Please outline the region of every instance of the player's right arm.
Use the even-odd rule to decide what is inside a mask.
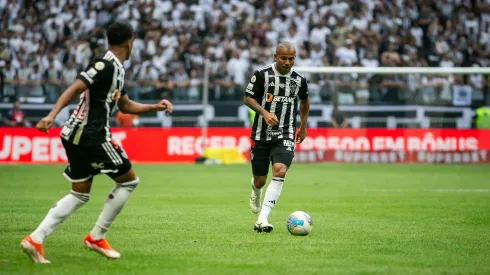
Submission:
[[[48,130],[52,125],[56,117],[61,110],[66,107],[69,103],[83,92],[87,88],[84,82],[77,78],[74,83],[64,91],[57,101],[55,105],[48,115],[39,121],[36,126],[37,129],[43,132],[48,132]]]
[[[262,75],[261,75],[259,71],[255,71],[245,91],[244,103],[250,108],[263,117],[267,125],[274,126],[280,123],[275,114],[272,114],[266,110],[258,103],[257,99],[264,97],[264,79]]]
[[[58,99],[54,107],[48,115],[40,120],[36,126],[37,129],[43,132],[47,132],[52,125],[58,113],[84,91],[91,88],[94,85],[107,77],[112,77],[114,68],[111,62],[99,58],[95,58],[90,63],[83,71],[79,73],[76,80],[70,87],[66,89]]]

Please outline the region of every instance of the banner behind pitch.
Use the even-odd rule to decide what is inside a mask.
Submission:
[[[308,129],[308,136],[303,143],[297,146],[295,162],[321,162],[325,161],[346,162],[416,162],[463,163],[488,162],[487,152],[490,148],[490,131],[484,130],[426,129],[373,129]],[[123,147],[133,162],[148,163],[160,163],[171,162],[176,163],[191,162],[202,153],[204,147],[201,137],[201,129],[195,128],[112,128],[113,139]],[[5,128],[0,128],[0,163],[66,163],[66,156],[59,137],[60,129],[52,129],[48,134],[42,133],[33,128]],[[209,128],[206,146],[215,148],[224,147],[236,147],[247,156],[250,147],[249,128]]]

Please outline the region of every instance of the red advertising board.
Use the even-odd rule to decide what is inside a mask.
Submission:
[[[303,143],[297,146],[295,162],[318,162],[325,161],[348,162],[408,162],[465,163],[488,162],[487,151],[490,151],[490,130],[423,129],[368,129],[308,129],[308,136]],[[201,136],[201,128],[112,128],[113,139],[123,147],[133,162],[146,163],[159,163],[172,162],[176,163],[193,162],[202,152],[204,147]],[[33,128],[6,128],[0,128],[0,163],[19,162],[24,163],[66,163],[66,156],[59,137],[60,129],[52,129],[48,134],[42,133]],[[236,147],[247,156],[250,148],[249,128],[209,128],[205,146],[214,148],[225,147]]]

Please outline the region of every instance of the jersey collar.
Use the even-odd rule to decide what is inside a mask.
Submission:
[[[123,66],[118,58],[117,58],[109,49],[106,54],[107,55],[113,57],[113,59],[119,67],[123,67]]]
[[[276,63],[275,61],[272,65],[272,68],[276,76],[277,75],[285,77],[289,77],[293,71],[292,67],[288,74],[281,74],[276,68]]]

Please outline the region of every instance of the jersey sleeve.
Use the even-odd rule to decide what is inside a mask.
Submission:
[[[260,98],[262,98],[264,91],[264,78],[260,72],[256,70],[251,78],[249,83],[246,88],[245,92],[245,96],[247,96],[255,99],[256,100]]]
[[[306,78],[302,78],[301,82],[301,86],[299,92],[298,91],[298,96],[300,100],[304,100],[308,99],[309,96],[308,87],[307,83]]]
[[[112,77],[113,69],[113,65],[105,60],[98,58],[93,59],[85,69],[77,75],[77,78],[83,81],[88,88],[90,88],[97,83],[104,80],[108,77]]]

